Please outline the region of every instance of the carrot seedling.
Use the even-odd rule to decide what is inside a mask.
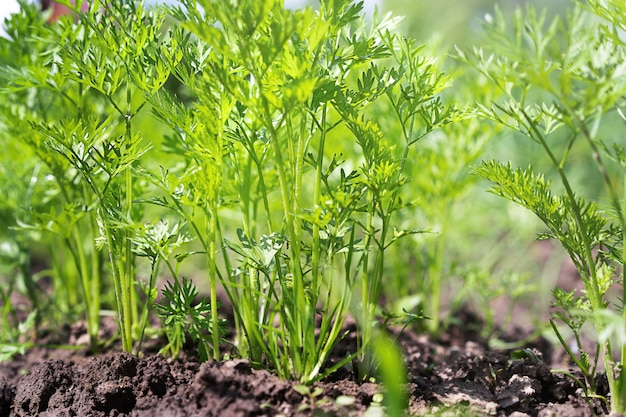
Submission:
[[[475,168],[475,173],[493,183],[490,191],[530,210],[546,225],[547,232],[540,235],[540,239],[556,239],[568,253],[584,284],[585,291],[581,293],[554,292],[556,309],[552,326],[568,354],[583,373],[589,396],[596,396],[596,378],[602,367],[607,379],[610,393],[609,403],[612,411],[622,414],[626,409],[626,375],[623,371],[626,362],[624,293],[616,297],[610,291],[614,283],[624,288],[623,268],[626,251],[623,231],[626,225],[623,195],[626,166],[625,152],[618,135],[623,131],[623,99],[626,93],[623,77],[625,42],[616,34],[625,27],[621,17],[626,13],[626,5],[581,1],[565,19],[557,18],[549,23],[532,8],[516,11],[511,33],[500,15],[485,26],[494,48],[492,53],[477,47],[472,53],[459,52],[460,58],[474,66],[501,90],[502,94],[490,107],[482,103],[477,110],[484,118],[509,128],[535,143],[547,157],[559,185],[558,190],[533,161],[525,168],[514,167],[509,163],[487,161]],[[607,200],[585,197],[577,189],[574,175],[582,164],[573,158],[578,148],[590,155],[588,163],[596,169],[590,172],[604,185]],[[583,322],[591,322],[595,329],[595,352],[582,350],[580,332]],[[561,329],[556,324],[557,319],[567,325],[575,338],[577,349],[570,348]]]

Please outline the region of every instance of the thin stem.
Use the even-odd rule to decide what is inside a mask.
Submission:
[[[94,343],[97,343],[97,339],[100,323],[100,318],[99,318],[101,302],[100,296],[102,277],[102,258],[95,239],[93,237],[97,235],[97,223],[96,216],[91,213],[89,215],[89,227],[91,239],[90,238],[91,244],[90,248],[91,256],[91,276],[89,282],[89,289],[92,299],[92,309],[89,315],[92,321],[93,319],[91,331],[95,337]]]
[[[321,123],[322,129],[320,133],[320,141],[318,151],[316,171],[314,197],[314,208],[319,208],[321,201],[321,187],[323,167],[324,153],[326,134],[326,130],[327,104],[325,103],[322,109]],[[317,294],[319,289],[320,247],[320,228],[318,223],[316,220],[313,225],[313,238],[312,261],[312,293]]]
[[[248,328],[253,327],[256,320],[256,315],[262,318],[259,307],[259,300],[258,293],[253,290],[256,288],[255,283],[259,278],[255,267],[249,266],[247,278],[243,271],[241,275],[245,281],[242,289],[236,289],[237,300],[230,300],[235,305],[241,306],[241,311],[237,318],[236,326],[243,332],[245,339],[242,343],[247,342],[247,349],[240,345],[240,351],[247,350],[247,354],[253,362],[261,362],[262,350],[256,345],[263,344],[252,339]],[[231,152],[236,169],[235,178],[238,184],[238,189],[244,234],[252,239],[256,228],[252,224],[250,213],[251,209],[250,199],[252,194],[251,183],[252,162],[258,160],[253,157],[255,151],[253,143],[247,143],[249,137],[245,136],[243,146],[247,151],[246,165],[242,167],[236,155],[236,150],[231,146]],[[264,185],[261,188],[263,194],[267,194]],[[237,283],[231,280],[231,285],[236,288]],[[259,163],[255,165],[260,169]],[[269,217],[269,208],[267,212]]]
[[[597,166],[618,217],[622,231],[622,266],[626,265],[626,241],[624,235],[626,228],[626,213],[624,213],[623,206],[603,161],[598,148],[586,123],[575,116],[576,114],[567,104],[565,100],[561,100],[564,102],[569,113],[577,123],[591,148]],[[610,391],[612,394],[611,404],[612,410],[619,412],[623,412],[626,405],[622,403],[626,397],[626,372],[624,371],[626,364],[626,345],[622,345],[620,362],[622,371],[616,380],[611,365],[613,362],[613,357],[610,342],[606,341],[603,345],[603,350],[605,363]],[[622,267],[621,280],[623,291],[622,297],[626,296],[626,286],[624,286],[624,272]],[[600,334],[603,328],[598,320],[594,320],[598,329],[598,334]],[[622,306],[622,314],[626,323],[626,310]],[[626,178],[625,176],[624,185],[626,192]],[[622,298],[622,303],[626,298]],[[623,198],[626,199],[626,193]]]
[[[147,327],[149,316],[149,311],[151,310],[153,301],[152,296],[152,292],[154,288],[157,276],[160,269],[160,263],[161,259],[165,257],[161,252],[155,259],[151,261],[151,272],[149,280],[149,284],[148,289],[146,293],[146,299],[143,307],[141,323],[141,329],[137,348],[137,352],[140,353],[145,335],[145,331]],[[171,271],[171,265],[170,268]]]
[[[447,225],[449,213],[447,208],[442,211],[441,229],[434,245],[432,256],[433,264],[428,266],[428,270],[431,282],[430,292],[431,296],[430,300],[431,306],[431,318],[430,325],[431,333],[435,335],[440,331],[440,317],[441,289],[443,276],[442,272],[445,246],[445,237],[447,233]]]
[[[531,128],[530,132],[534,134],[550,158],[558,173],[572,207],[572,211],[579,233],[579,237],[583,244],[584,258],[584,267],[590,279],[589,286],[586,282],[586,288],[590,296],[592,311],[599,312],[605,308],[602,299],[602,294],[600,294],[596,268],[592,252],[592,244],[584,221],[582,217],[581,210],[563,167],[558,161],[548,144],[543,135],[541,135],[536,126],[526,112],[522,109],[522,113]],[[616,393],[616,385],[615,376],[610,367],[613,360],[610,343],[611,342],[607,341],[603,344],[603,356],[607,369],[607,376],[610,392]],[[597,334],[602,334],[604,330],[604,326],[600,319],[595,319],[594,322]]]
[[[216,361],[220,359],[219,332],[219,317],[217,307],[217,280],[216,273],[217,269],[216,264],[216,255],[217,219],[217,198],[212,198],[210,204],[211,206],[208,215],[209,217],[208,234],[207,238],[208,242],[207,254],[209,266],[209,275],[211,291],[210,295],[211,305],[211,314],[213,330],[212,335],[213,353],[213,357]]]
[[[589,381],[590,379],[587,368],[574,353],[569,346],[569,345],[564,339],[553,320],[551,318],[549,321],[552,328],[555,334],[559,340],[562,346],[566,351],[571,360],[576,364],[578,368],[582,371],[586,381],[592,385],[593,381]]]
[[[72,234],[74,245],[69,238],[65,238],[66,245],[69,249],[75,264],[76,269],[79,276],[86,310],[87,330],[90,340],[90,347],[93,352],[97,345],[98,319],[99,305],[97,310],[94,314],[94,303],[97,301],[93,299],[93,294],[91,290],[91,286],[89,270],[87,265],[87,261],[83,246],[83,242],[77,229],[73,227]]]
[[[594,305],[594,309],[602,304],[600,299],[599,301],[598,285],[594,259],[591,249],[591,243],[588,232],[586,234],[586,225],[582,217],[581,209],[566,174],[564,170],[563,161],[560,162],[552,151],[543,135],[538,130],[531,117],[522,108],[521,112],[528,123],[530,128],[529,133],[534,136],[535,140],[542,146],[558,173],[572,207],[572,211],[582,239],[585,260],[584,266],[588,275],[590,276],[592,284],[592,298]]]
[[[267,109],[269,105],[265,104],[267,124],[271,131],[272,135],[271,140],[279,176],[279,183],[281,191],[283,208],[285,217],[285,225],[290,248],[291,252],[292,262],[290,263],[293,282],[294,310],[305,316],[307,315],[308,307],[304,301],[306,297],[304,293],[302,272],[300,262],[300,237],[299,228],[296,224],[296,214],[293,207],[299,207],[299,196],[296,189],[292,194],[289,185],[290,182],[285,169],[286,165],[282,155],[283,151],[280,146],[278,133],[273,126],[271,116]],[[304,341],[304,330],[300,322],[297,319],[294,324],[292,335],[293,348],[297,350]],[[296,170],[295,175],[302,174]]]
[[[366,234],[366,239],[364,247],[364,252],[361,258],[362,263],[361,282],[361,337],[357,339],[357,347],[360,353],[361,365],[365,367],[369,368],[369,364],[365,364],[368,347],[371,341],[372,327],[372,318],[370,312],[370,284],[369,255],[371,243],[375,232],[373,222],[376,204],[371,189],[368,192],[368,199],[370,202],[370,208],[367,215]],[[370,372],[370,369],[365,369],[366,374]]]
[[[124,314],[125,326],[130,345],[132,350],[132,329],[133,325],[137,320],[137,309],[135,308],[133,262],[132,243],[129,235],[130,231],[126,227],[122,234],[124,239],[123,246],[124,250],[123,257],[124,262],[123,293],[123,302],[125,303]],[[126,221],[132,221],[133,190],[133,180],[131,168],[127,168],[125,172],[125,211]],[[125,138],[130,144],[132,141],[132,135],[131,116],[125,117],[126,132],[125,133]],[[131,98],[131,89],[129,84],[127,84],[127,102],[130,115]]]

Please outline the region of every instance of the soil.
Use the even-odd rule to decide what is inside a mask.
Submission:
[[[321,389],[321,394],[304,396],[296,389],[297,383],[280,379],[267,370],[256,369],[243,359],[200,363],[189,348],[176,360],[169,360],[154,352],[139,357],[126,353],[108,353],[92,356],[86,349],[74,350],[37,347],[9,362],[0,364],[0,417],[65,416],[94,417],[131,416],[135,417],[152,416],[172,417],[195,416],[382,416],[384,408],[380,402],[384,390],[374,382],[358,383],[350,365],[313,387]],[[410,415],[465,416],[469,415],[563,417],[604,415],[606,411],[600,402],[584,400],[580,389],[571,378],[552,372],[553,360],[559,356],[544,339],[536,339],[521,358],[514,359],[509,351],[490,349],[475,330],[481,321],[467,310],[456,314],[461,327],[453,327],[438,339],[405,331],[397,337],[405,353],[410,382],[406,388],[410,395]],[[355,340],[346,339],[342,342],[348,350]],[[78,341],[75,328],[67,340]]]
[[[199,363],[193,346],[188,346],[176,360],[168,359],[156,353],[165,341],[156,339],[146,346],[142,357],[121,352],[116,343],[109,346],[109,352],[92,355],[84,346],[86,341],[85,326],[80,323],[64,331],[39,335],[37,346],[8,362],[0,363],[0,417],[128,417],[281,416],[357,416],[372,417],[384,415],[384,388],[372,382],[359,382],[350,364],[309,389],[316,394],[303,395],[296,382],[282,380],[267,370],[259,369],[242,359]],[[541,337],[527,339],[533,328],[509,328],[501,338],[510,341],[525,340],[522,351],[490,348],[487,340],[480,336],[483,322],[467,308],[454,314],[453,325],[436,339],[426,334],[391,329],[404,352],[409,381],[407,387],[410,415],[446,416],[575,417],[608,416],[608,411],[602,401],[583,398],[582,391],[572,378],[551,370],[568,368],[576,375],[561,349]],[[337,361],[348,351],[355,352],[355,339],[348,335],[335,350]],[[114,334],[115,324],[112,320],[103,326],[103,341]],[[571,274],[560,274],[559,286],[578,279]],[[76,349],[57,349],[54,345],[75,345]],[[599,382],[600,394],[607,395],[606,384]]]

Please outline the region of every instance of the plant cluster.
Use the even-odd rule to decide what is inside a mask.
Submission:
[[[33,177],[31,188],[17,188],[28,197],[15,196],[7,224],[18,233],[12,243],[20,254],[30,254],[35,242],[53,262],[44,275],[52,279],[54,309],[64,316],[85,317],[93,349],[97,350],[100,316],[107,307],[115,309],[124,351],[140,351],[152,310],[161,317],[169,343],[164,350],[176,356],[188,337],[198,345],[202,358],[221,359],[225,345],[216,295],[221,288],[234,308],[235,353],[307,384],[356,359],[362,379],[369,377],[375,365],[371,352],[387,268],[385,255],[398,240],[419,232],[416,224],[400,228],[398,213],[412,208],[406,197],[413,151],[424,137],[457,119],[459,112],[439,97],[450,81],[422,49],[393,30],[398,20],[388,15],[370,22],[360,15],[362,5],[346,1],[322,1],[318,9],[287,10],[280,2],[185,0],[172,9],[146,9],[142,3],[119,0],[94,4],[52,25],[45,25],[31,6],[8,22],[9,39],[3,40],[3,131],[17,152],[27,155],[21,177]],[[358,318],[356,352],[329,367],[327,362],[334,347],[345,334],[344,322],[349,312]],[[201,262],[209,299],[198,300],[197,284],[180,272],[185,262]],[[25,270],[17,278],[26,285],[33,306],[41,295],[39,279]],[[157,285],[162,274],[170,277],[159,300]],[[145,280],[138,278],[146,265],[149,271]],[[29,265],[25,258],[14,265]]]
[[[626,396],[624,294],[613,297],[614,284],[623,286],[625,150],[618,140],[623,116],[625,7],[616,1],[579,1],[567,16],[549,23],[531,8],[517,11],[511,28],[500,13],[488,19],[484,29],[492,42],[471,51],[458,50],[458,63],[478,69],[479,76],[454,88],[430,50],[399,34],[393,15],[362,17],[362,4],[346,0],[321,0],[318,8],[286,9],[280,0],[180,0],[176,6],[151,8],[132,0],[92,1],[86,11],[66,2],[75,14],[48,25],[31,4],[7,21],[7,38],[0,41],[0,133],[6,145],[0,169],[4,199],[0,203],[0,273],[7,284],[0,287],[0,359],[23,351],[39,325],[85,319],[92,350],[99,350],[101,316],[114,310],[124,351],[141,353],[143,340],[152,334],[151,315],[159,317],[168,342],[161,352],[176,356],[188,340],[197,345],[201,360],[235,354],[302,384],[314,407],[318,393],[307,386],[349,363],[363,381],[376,374],[386,386],[387,411],[400,416],[406,404],[405,372],[400,353],[380,328],[394,322],[439,333],[447,321],[441,312],[447,275],[462,276],[467,286],[456,298],[484,304],[504,294],[514,299],[534,290],[523,273],[510,272],[509,290],[491,278],[492,268],[455,264],[449,255],[458,225],[458,205],[480,176],[494,183],[491,191],[535,212],[548,230],[539,237],[558,239],[573,261],[584,282],[585,292],[555,291],[554,332],[585,377],[579,381],[589,397],[597,395],[596,377],[602,365],[609,381],[611,410],[624,412]],[[535,159],[524,169],[492,159],[475,167],[476,176],[468,176],[468,166],[481,158],[492,137],[513,132],[540,147],[552,168]],[[608,197],[608,204],[595,195],[583,196],[573,178],[581,155],[590,155]],[[356,348],[345,357],[331,362],[332,350],[347,333],[345,322],[349,315],[356,317]],[[221,290],[232,309],[233,337],[227,336],[217,297]],[[581,335],[586,321],[595,327],[596,352],[585,351]],[[21,311],[12,301],[15,293],[24,293],[33,312]],[[487,337],[495,333],[494,312],[485,311]],[[561,322],[570,329],[576,346],[571,348]],[[46,259],[44,267],[35,269],[33,259]],[[478,103],[461,106],[469,95]],[[552,173],[560,187],[550,186]]]

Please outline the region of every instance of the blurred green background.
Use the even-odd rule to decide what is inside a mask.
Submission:
[[[482,34],[481,23],[485,16],[493,14],[494,8],[498,7],[505,15],[510,15],[518,7],[523,7],[528,4],[534,5],[539,9],[545,9],[549,15],[562,14],[571,6],[572,2],[568,0],[551,0],[547,1],[533,0],[506,0],[502,1],[486,0],[441,0],[437,1],[421,0],[412,1],[408,0],[383,0],[382,9],[386,11],[391,11],[395,14],[405,16],[402,26],[403,31],[418,40],[425,41],[433,38],[440,39],[443,47],[458,45],[463,47],[470,46],[477,42],[480,43]]]

